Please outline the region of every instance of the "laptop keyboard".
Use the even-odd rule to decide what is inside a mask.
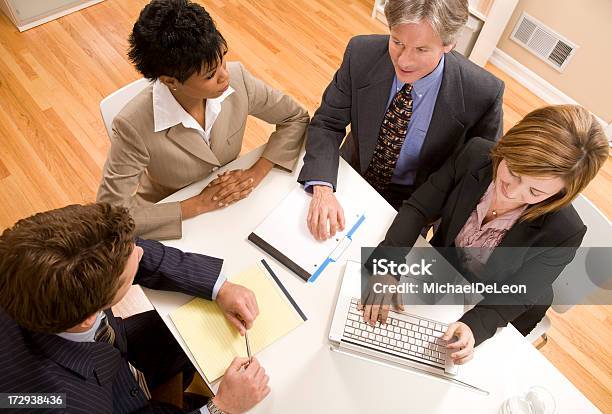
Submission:
[[[439,367],[444,368],[446,356],[446,341],[441,339],[449,325],[425,319],[415,315],[410,315],[403,313],[388,317],[386,325],[382,325],[378,322],[373,326],[365,323],[362,317],[363,313],[357,309],[358,300],[352,297],[346,323],[344,329],[344,338],[350,339],[372,348],[409,358],[418,362],[425,363]]]

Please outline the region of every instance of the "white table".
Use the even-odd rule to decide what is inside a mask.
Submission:
[[[391,206],[381,197],[342,159],[339,171],[339,191],[345,199],[362,203],[377,214],[369,214],[342,261],[331,265],[314,284],[307,284],[249,242],[246,237],[295,186],[298,169],[292,174],[274,169],[248,198],[227,208],[184,221],[182,239],[164,243],[185,250],[224,258],[223,274],[233,275],[264,257],[308,317],[303,325],[256,355],[270,376],[271,394],[250,412],[256,413],[465,413],[496,413],[505,399],[525,391],[530,385],[540,385],[552,392],[557,401],[558,413],[591,413],[600,411],[583,395],[548,361],[510,325],[476,349],[474,360],[460,368],[459,378],[491,392],[485,396],[420,373],[390,367],[331,351],[328,342],[329,329],[346,259],[360,260],[360,246],[375,246],[381,241],[395,214]],[[146,294],[190,357],[168,314],[192,298],[178,293],[146,290]],[[423,306],[407,310],[449,322],[458,317],[462,310],[448,306]],[[177,192],[163,201],[181,200],[198,193],[210,180],[205,180]],[[251,165],[262,152],[259,148],[219,170],[245,168]]]

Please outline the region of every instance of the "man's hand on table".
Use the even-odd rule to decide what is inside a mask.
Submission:
[[[337,200],[335,196],[332,188],[324,185],[314,185],[312,197],[307,218],[307,224],[309,230],[316,240],[323,241],[335,235],[337,231],[344,231],[345,223],[345,219],[342,207]]]
[[[250,363],[248,358],[240,358],[236,357],[232,362],[226,371],[219,387],[217,394],[213,399],[213,403],[225,413],[236,414],[246,412],[266,397],[270,391],[268,384],[269,378],[264,369],[259,363],[257,359],[253,357]]]
[[[227,369],[219,386],[218,394],[213,398],[214,404],[223,411],[230,414],[246,412],[269,394],[270,390],[268,384],[269,378],[265,371],[256,358],[240,358],[236,357]],[[254,293],[245,287],[225,280],[216,297],[216,301],[227,319],[242,335],[253,326],[253,322],[260,313]]]
[[[246,329],[250,329],[253,325],[254,321],[259,314],[259,310],[254,293],[250,290],[240,285],[225,281],[219,290],[216,298],[216,302],[222,310],[227,320],[244,336]]]

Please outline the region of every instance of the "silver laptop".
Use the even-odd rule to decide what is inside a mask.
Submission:
[[[446,342],[441,339],[447,328],[447,324],[404,312],[390,311],[385,326],[378,323],[374,326],[365,323],[357,307],[360,289],[360,262],[348,261],[346,267],[330,330],[329,338],[333,349],[379,361],[383,361],[391,364],[415,369],[433,374],[450,378],[457,374],[459,368],[454,365],[446,348]]]

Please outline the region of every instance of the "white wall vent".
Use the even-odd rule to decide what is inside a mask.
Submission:
[[[512,32],[510,38],[531,52],[549,65],[561,72],[563,71],[568,63],[575,53],[578,46],[566,39],[531,16],[524,12],[518,20]]]

